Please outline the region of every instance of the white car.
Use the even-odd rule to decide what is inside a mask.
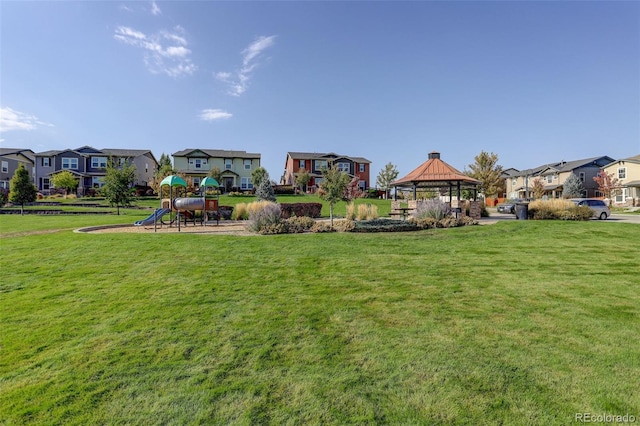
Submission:
[[[581,198],[577,199],[572,199],[570,200],[579,206],[588,206],[593,212],[593,217],[603,220],[607,219],[611,214],[610,209],[603,200],[597,199],[592,199]]]

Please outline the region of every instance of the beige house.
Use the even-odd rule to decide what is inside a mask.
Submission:
[[[193,180],[194,187],[198,187],[203,178],[207,176],[213,168],[218,168],[221,172],[220,188],[227,192],[234,191],[248,191],[254,189],[251,177],[252,172],[260,166],[261,155],[257,153],[248,153],[243,151],[201,149],[186,149],[172,154],[174,170]]]
[[[639,155],[615,161],[602,168],[606,173],[613,174],[613,177],[618,179],[619,188],[616,192],[612,200],[615,205],[624,206],[640,206],[640,155]]]
[[[563,185],[567,178],[572,174],[576,175],[582,182],[584,189],[583,197],[600,197],[597,184],[593,179],[603,167],[614,161],[611,157],[603,156],[573,161],[563,161],[547,164],[531,169],[520,171],[513,169],[508,169],[504,174],[507,196],[509,198],[534,198],[533,191],[534,181],[540,178],[544,187],[544,196],[551,198],[562,198]]]

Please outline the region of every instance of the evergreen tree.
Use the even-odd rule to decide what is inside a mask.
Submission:
[[[172,167],[172,163],[170,158],[168,154],[162,153],[160,158],[159,161],[159,168],[161,168],[164,166],[169,166],[170,168]]]
[[[582,197],[584,192],[584,188],[582,183],[578,177],[578,176],[573,173],[571,173],[564,182],[563,187],[563,193],[562,191],[563,198],[575,198]]]
[[[16,204],[20,204],[21,208],[21,215],[24,215],[24,204],[27,203],[34,202],[37,197],[37,189],[33,184],[27,170],[21,163],[10,181],[9,201]]]
[[[276,201],[275,193],[272,185],[271,184],[269,174],[265,171],[258,185],[255,193],[258,201],[262,200],[274,202]]]
[[[135,181],[136,169],[134,165],[129,163],[125,163],[119,167],[114,163],[113,159],[109,159],[106,170],[105,183],[102,188],[102,192],[108,202],[112,205],[116,205],[118,216],[120,207],[125,207],[130,205],[133,198],[132,186]]]
[[[376,185],[381,189],[385,191],[385,197],[388,198],[388,191],[390,190],[392,181],[395,181],[399,173],[395,166],[390,162],[380,171],[377,177],[376,181]]]

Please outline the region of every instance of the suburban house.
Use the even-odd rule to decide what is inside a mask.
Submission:
[[[631,206],[640,205],[640,155],[639,155],[615,161],[602,168],[606,173],[613,174],[613,177],[618,179],[618,188],[613,199],[614,204],[622,206]]]
[[[8,190],[10,186],[10,181],[21,164],[24,165],[33,181],[34,173],[35,153],[29,149],[7,148],[0,148],[0,188],[5,188]]]
[[[149,186],[158,167],[158,163],[150,150],[120,149],[98,149],[88,146],[84,146],[76,149],[46,151],[35,154],[35,183],[38,191],[44,194],[49,194],[52,189],[50,179],[56,173],[66,170],[73,174],[78,180],[77,194],[81,196],[89,194],[93,189],[97,189],[103,186],[107,163],[110,157],[119,164],[133,164],[136,169],[136,179],[133,186],[144,188]]]
[[[313,192],[322,180],[321,170],[332,165],[342,171],[346,172],[349,176],[358,178],[360,190],[367,190],[370,186],[370,168],[371,162],[365,158],[340,155],[333,153],[320,153],[288,152],[286,158],[284,175],[282,176],[281,183],[285,185],[295,185],[295,181],[301,169],[307,170],[311,178],[307,186],[308,190]]]
[[[535,168],[521,171],[514,169],[509,169],[503,173],[505,180],[507,196],[511,198],[533,198],[533,184],[535,179],[542,179],[544,186],[544,196],[551,198],[562,198],[563,185],[567,178],[572,174],[576,175],[582,182],[584,189],[583,197],[597,197],[602,196],[598,189],[598,185],[593,179],[603,167],[614,161],[611,157],[603,156],[573,161],[563,161],[539,166]]]
[[[220,188],[227,192],[234,191],[246,191],[254,189],[251,177],[252,172],[260,166],[261,157],[260,153],[248,153],[244,151],[201,149],[186,149],[172,154],[174,168],[176,172],[183,175],[192,180],[194,186],[198,187],[203,178],[207,176],[214,167],[221,171]]]

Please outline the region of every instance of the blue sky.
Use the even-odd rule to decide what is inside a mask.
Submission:
[[[608,155],[616,159],[640,154],[640,2],[572,2],[286,1],[171,1],[118,1],[44,2],[0,1],[0,145],[40,151],[82,147],[151,149],[156,157],[188,148],[228,149],[262,153],[262,164],[274,180],[280,180],[287,151],[328,152],[365,157],[372,161],[372,186],[380,169],[391,161],[403,176],[424,161],[430,151],[441,151],[443,160],[462,170],[483,150],[496,153],[502,166],[524,169],[550,162]]]

